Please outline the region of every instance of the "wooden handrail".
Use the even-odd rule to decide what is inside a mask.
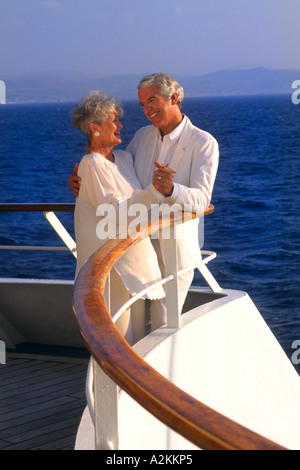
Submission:
[[[104,292],[105,284],[109,271],[126,250],[142,239],[169,223],[169,221],[162,220],[158,222],[143,228],[136,238],[118,239],[110,240],[90,258],[81,271],[75,284],[73,299],[74,310],[77,322],[87,347],[94,358],[108,376],[136,401],[166,425],[200,448],[210,450],[284,450],[284,448],[231,420],[200,402],[173,384],[155,370],[139,356],[133,350],[119,333],[112,320],[105,303]],[[193,214],[185,215],[185,220],[195,218]],[[211,205],[204,215],[211,212],[215,209]],[[175,219],[174,224],[182,220],[181,215]]]
[[[0,212],[74,212],[75,207],[75,203],[0,203]]]

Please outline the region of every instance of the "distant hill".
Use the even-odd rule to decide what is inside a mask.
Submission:
[[[51,71],[13,77],[0,77],[0,79],[5,81],[7,94],[7,103],[50,102],[63,102],[76,101],[87,94],[92,90],[99,89],[118,97],[123,100],[137,99],[137,92],[136,87],[142,75],[135,74],[94,78],[90,78],[79,72],[59,71]],[[245,70],[221,71],[199,76],[176,76],[177,80],[181,83],[184,88],[186,97],[215,96],[261,94],[279,94],[292,93],[291,86],[294,80],[300,80],[300,70],[274,70],[263,68],[256,68]]]
[[[300,70],[273,70],[260,67],[246,70],[222,71],[212,73],[199,77],[188,77],[181,81],[186,91],[186,96],[191,96],[212,95],[216,96],[223,95],[242,95],[265,94],[292,94],[291,86],[294,80],[300,80]]]

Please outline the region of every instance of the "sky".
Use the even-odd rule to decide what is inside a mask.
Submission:
[[[138,73],[166,72],[175,75],[201,75],[216,71],[265,67],[273,69],[300,69],[299,41],[300,37],[299,16],[299,0],[75,0],[0,0],[0,78],[31,73],[55,70],[77,71],[92,77]]]

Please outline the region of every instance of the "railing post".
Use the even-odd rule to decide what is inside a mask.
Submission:
[[[217,292],[221,291],[221,287],[220,286],[207,267],[206,264],[202,264],[198,266],[198,270],[202,276],[213,292]]]
[[[101,368],[94,359],[93,362],[93,367],[94,406],[95,428],[95,446],[96,450],[117,450],[119,445],[118,432],[118,417],[117,386]]]
[[[117,387],[116,383],[112,381],[96,362],[97,361],[93,360],[93,370],[94,380],[93,384],[94,390],[94,412],[95,434],[95,446],[96,450],[114,450],[118,449],[118,410]],[[105,284],[104,295],[108,311],[110,311],[110,273],[109,273]]]
[[[166,299],[167,311],[167,328],[180,328],[180,315],[179,304],[178,281],[178,271],[177,250],[176,229],[176,225],[171,225],[169,235],[164,241],[165,253],[165,276],[173,275],[173,279],[165,284]]]
[[[118,449],[118,389],[117,385],[102,369],[92,357],[91,368],[91,372],[89,367],[88,376],[86,386],[86,392],[88,404],[94,424],[95,450],[114,450]],[[104,294],[106,305],[110,310],[110,274],[109,272],[105,285]]]
[[[53,212],[44,212],[44,215],[46,219],[50,224],[65,244],[71,252],[75,258],[77,258],[76,245],[75,241],[72,238],[63,225]]]

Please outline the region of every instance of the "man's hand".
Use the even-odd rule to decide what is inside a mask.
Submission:
[[[70,175],[69,180],[69,185],[73,193],[77,198],[79,194],[81,178],[78,175],[77,177],[78,167],[80,165],[76,164],[75,163],[74,172]]]
[[[157,190],[162,194],[167,197],[171,196],[173,191],[174,186],[173,184],[173,180],[175,172],[168,167],[168,165],[165,166],[158,162],[154,162],[155,165],[157,169],[155,171],[153,176],[152,183]]]

